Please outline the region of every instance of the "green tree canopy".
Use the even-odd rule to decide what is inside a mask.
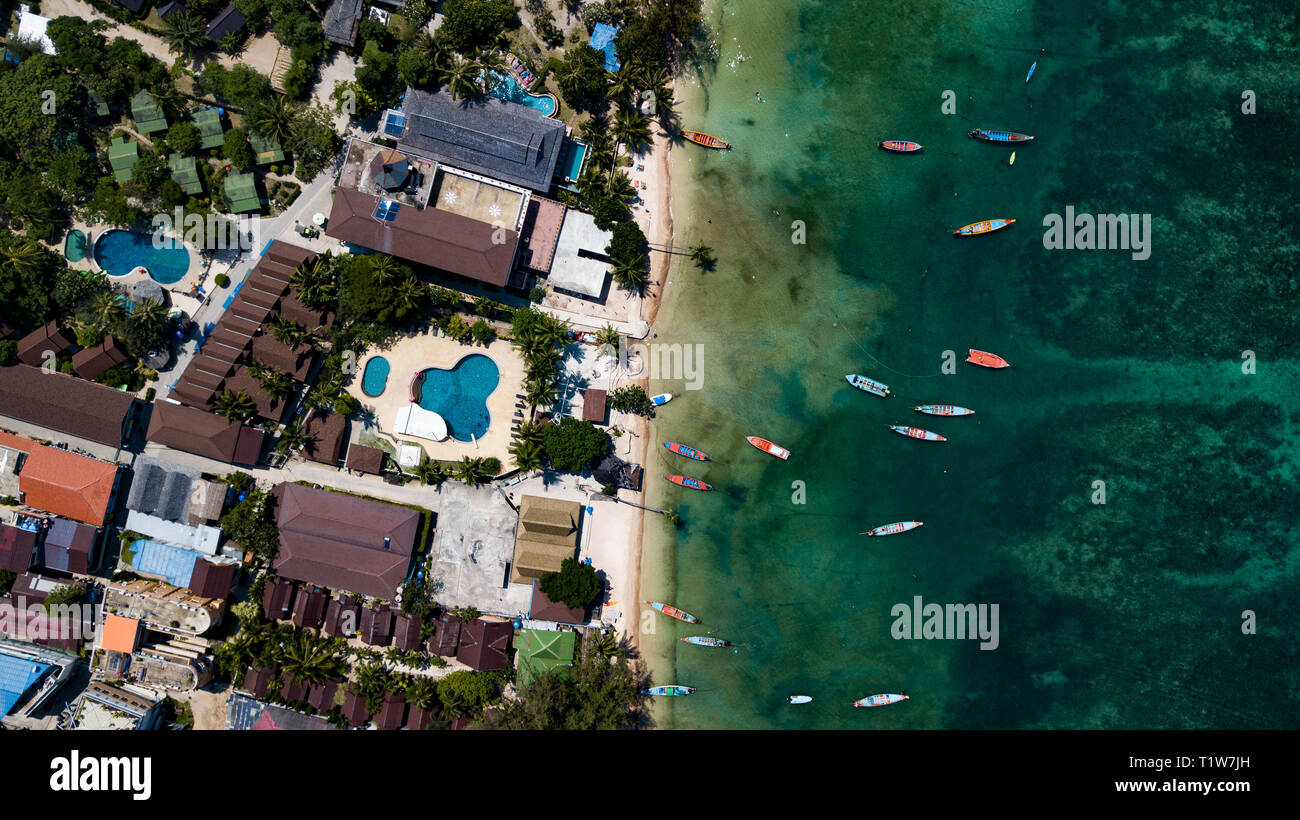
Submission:
[[[548,425],[544,437],[544,448],[548,459],[554,468],[561,471],[580,472],[592,465],[595,460],[607,454],[613,444],[608,434],[588,421],[566,416],[558,424]]]
[[[572,608],[584,608],[593,603],[602,592],[602,582],[591,566],[566,557],[562,562],[560,572],[544,573],[539,582],[539,588],[550,599]]]

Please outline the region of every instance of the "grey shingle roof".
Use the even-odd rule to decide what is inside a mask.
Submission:
[[[423,155],[459,168],[542,192],[549,190],[565,132],[564,123],[546,117],[530,107],[489,97],[457,102],[446,92],[431,93],[408,87],[405,99],[406,128],[399,143],[399,149]]]

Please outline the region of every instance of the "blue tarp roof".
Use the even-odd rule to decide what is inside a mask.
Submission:
[[[7,715],[14,705],[31,686],[39,680],[50,667],[46,664],[6,654],[0,654],[0,716]]]
[[[589,45],[596,50],[605,52],[605,66],[608,71],[617,72],[620,68],[621,64],[617,54],[614,41],[619,29],[604,23],[597,23],[593,29]]]

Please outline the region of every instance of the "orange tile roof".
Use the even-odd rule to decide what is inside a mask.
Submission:
[[[0,431],[0,444],[28,454],[19,476],[19,487],[24,495],[24,502],[29,506],[99,527],[106,521],[117,475],[117,465],[47,446],[28,438]]]
[[[106,613],[101,634],[101,645],[104,649],[129,654],[135,650],[140,620]]]

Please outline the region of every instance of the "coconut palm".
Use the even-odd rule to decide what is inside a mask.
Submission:
[[[88,310],[88,323],[97,330],[104,333],[108,333],[117,326],[125,314],[125,310],[120,297],[111,291],[104,291],[95,295]]]
[[[587,142],[589,146],[597,139],[608,136],[609,126],[608,120],[604,113],[593,113],[587,120],[583,122],[579,128],[579,132],[583,140]]]
[[[624,171],[615,171],[610,179],[608,187],[609,194],[627,200],[636,197],[636,190],[628,176]]]
[[[454,469],[454,475],[456,479],[470,485],[477,485],[489,477],[483,458],[464,456]]]
[[[23,277],[36,272],[46,262],[47,252],[35,242],[19,240],[14,241],[2,250],[0,250],[0,266],[17,277]]]
[[[393,303],[397,306],[399,314],[405,315],[421,306],[428,294],[427,288],[417,279],[413,276],[408,276],[402,280],[392,292]]]
[[[623,257],[612,260],[611,275],[615,282],[625,289],[636,292],[643,290],[648,280],[648,271],[644,258],[638,257]]]
[[[276,451],[284,455],[301,450],[314,438],[307,432],[299,421],[296,421],[282,430],[276,445]]]
[[[619,71],[609,76],[609,97],[623,106],[634,95],[639,84],[636,74],[636,69],[628,63],[621,67]]]
[[[258,380],[261,386],[266,393],[276,399],[282,399],[292,394],[296,383],[291,376],[275,368],[269,368],[267,372]]]
[[[477,96],[481,93],[481,88],[478,83],[479,66],[473,61],[459,55],[454,55],[449,58],[444,74],[447,89],[454,100],[468,99]]]
[[[306,333],[302,326],[289,317],[278,313],[270,322],[270,328],[274,337],[281,343],[290,348],[296,348],[304,339]]]
[[[138,303],[129,317],[129,321],[132,325],[154,331],[160,329],[167,320],[168,312],[161,300],[149,298]]]
[[[588,203],[592,202],[604,196],[609,190],[607,181],[604,174],[598,169],[589,165],[581,174],[577,182],[579,196]]]
[[[167,44],[170,52],[179,54],[186,59],[191,59],[196,51],[205,47],[210,43],[207,34],[207,24],[201,17],[185,12],[168,15],[161,36]]]
[[[708,271],[713,269],[716,264],[716,259],[713,254],[711,248],[701,242],[691,247],[690,252],[690,257],[699,269],[703,271]]]
[[[252,110],[249,120],[250,130],[268,139],[278,140],[282,145],[289,140],[293,124],[293,109],[286,97],[279,94],[273,94],[270,98],[259,102]]]
[[[232,423],[240,421],[251,415],[256,410],[256,406],[251,397],[243,390],[234,391],[226,390],[218,395],[214,403],[214,412]]]
[[[332,640],[319,640],[305,632],[286,647],[281,665],[282,670],[288,673],[291,681],[298,684],[321,685],[331,678],[345,674],[348,668],[345,659],[338,654],[339,642]]]
[[[393,283],[401,267],[393,256],[385,254],[377,254],[370,257],[370,272],[375,281],[381,285],[389,285]]]
[[[612,630],[599,632],[592,641],[591,647],[601,658],[608,659],[626,656],[627,650]]]
[[[541,447],[533,441],[525,440],[521,438],[516,445],[512,460],[516,467],[521,471],[527,473],[540,468],[544,452]]]
[[[419,481],[424,485],[439,485],[446,477],[440,463],[430,460],[426,455],[419,464],[412,468],[412,472]]]
[[[412,706],[427,711],[432,709],[438,704],[437,681],[429,677],[420,676],[416,678],[406,687],[405,698]]]
[[[540,449],[543,445],[545,429],[543,425],[529,421],[521,424],[518,433],[519,442],[532,444],[536,446]]]
[[[254,379],[260,382],[272,371],[271,367],[250,356],[245,363],[245,369]]]
[[[617,329],[612,326],[613,325],[608,323],[604,326],[596,331],[596,341],[599,346],[609,345],[617,349],[621,337]]]
[[[613,128],[615,136],[628,147],[631,152],[636,153],[639,149],[653,141],[648,119],[637,110],[624,108],[619,110],[616,114]]]
[[[557,390],[553,382],[537,381],[532,381],[527,383],[525,391],[525,398],[530,408],[548,407],[554,404],[557,399]]]

